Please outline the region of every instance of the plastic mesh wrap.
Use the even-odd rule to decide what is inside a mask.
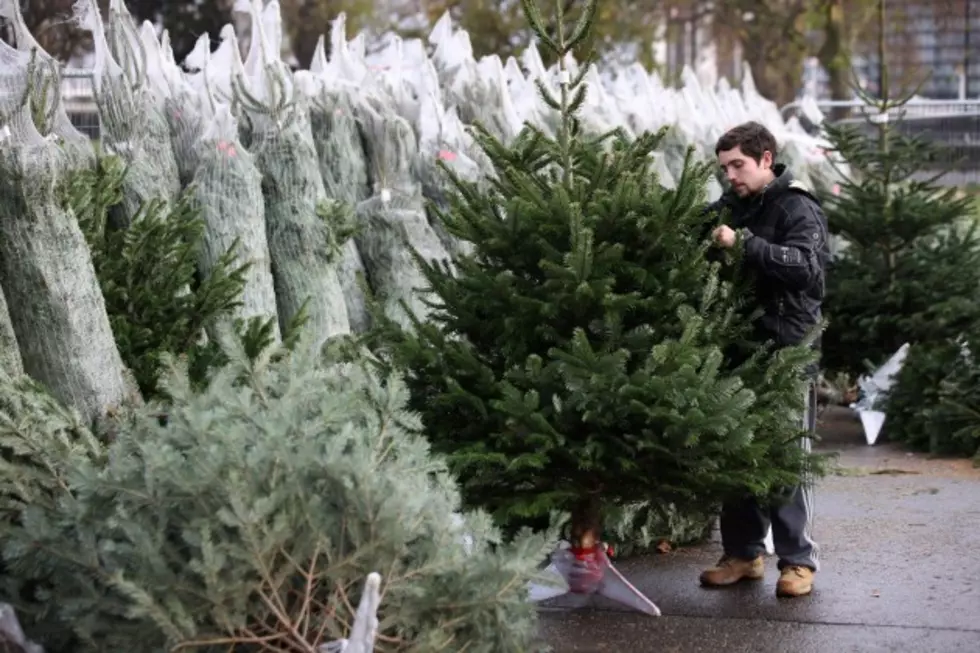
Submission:
[[[70,208],[64,205],[64,186],[74,163],[54,140],[45,138],[37,131],[26,96],[27,85],[35,79],[29,76],[30,55],[16,52],[0,41],[0,133],[4,134],[0,155],[0,282],[26,374],[45,385],[60,401],[77,409],[86,420],[101,417],[107,409],[120,405],[128,393],[123,364],[112,333],[103,298],[85,239]]]
[[[120,1],[114,0],[110,3],[108,36],[104,32],[96,0],[82,0],[76,6],[80,25],[92,33],[94,42],[93,82],[102,128],[102,143],[107,152],[118,156],[127,166],[122,209],[113,216],[115,226],[126,226],[144,203],[151,200],[174,201],[180,193],[179,175],[170,137],[170,130],[162,111],[163,99],[153,93],[146,81],[146,53],[132,18]]]
[[[511,100],[502,62],[497,56],[486,57],[478,62],[474,59],[469,36],[464,30],[452,31],[448,12],[439,21],[433,30],[430,40],[435,47],[432,58],[438,73],[446,104],[458,107],[459,116],[467,124],[479,122],[497,137],[505,142],[512,140],[520,130],[522,123]]]
[[[375,295],[383,300],[386,315],[406,328],[411,328],[411,319],[402,306],[402,302],[416,319],[425,320],[431,309],[422,301],[427,284],[412,255],[414,249],[424,260],[449,262],[450,256],[427,221],[420,187],[414,174],[418,148],[412,128],[405,120],[395,115],[379,100],[364,108],[362,119],[369,157],[373,196],[358,206],[360,225],[356,237]]]
[[[328,197],[353,207],[369,195],[367,160],[356,115],[361,100],[354,88],[329,77],[322,36],[318,43],[309,72],[297,73],[297,80],[302,79],[305,93],[310,99],[310,112],[311,130],[316,145],[320,174]],[[337,262],[337,269],[344,295],[352,330],[359,333],[368,330],[370,323],[365,295],[360,282],[365,273],[363,261],[354,239],[348,239],[343,245],[343,250]]]
[[[796,178],[807,184],[812,188],[828,192],[837,184],[841,183],[847,171],[847,167],[837,154],[831,151],[831,145],[827,142],[804,133],[794,118],[785,133],[781,135],[779,160],[788,166]]]
[[[30,87],[31,110],[37,130],[43,136],[56,141],[73,165],[95,165],[95,153],[89,138],[77,130],[71,122],[62,102],[60,63],[43,50],[28,30],[17,0],[0,0],[0,16],[9,20],[16,50],[31,53],[30,73],[33,78]]]
[[[553,70],[549,72],[545,67],[536,44],[531,42],[521,55],[521,63],[527,71],[527,77],[522,80],[515,80],[511,84],[512,92],[515,96],[515,101],[521,108],[520,116],[553,137],[558,134],[560,127],[560,116],[544,102],[540,95],[536,82],[543,82],[547,88],[555,89],[557,72]],[[519,93],[521,98],[516,98]]]
[[[4,294],[0,291],[0,370],[11,376],[16,376],[23,373],[23,364],[18,344]]]
[[[265,207],[262,194],[262,179],[252,157],[239,142],[236,123],[227,105],[220,105],[199,146],[196,158],[198,165],[194,178],[193,192],[206,227],[199,265],[202,274],[208,275],[221,256],[234,246],[240,261],[251,263],[246,276],[238,315],[243,318],[277,316],[276,298],[266,234]],[[278,326],[274,337],[279,338]]]
[[[466,132],[462,123],[454,109],[445,110],[437,94],[438,90],[433,79],[423,96],[419,133],[419,148],[418,175],[424,196],[439,211],[448,210],[448,193],[453,192],[450,179],[440,165],[445,165],[463,180],[474,182],[493,170],[485,155]],[[460,240],[448,232],[443,225],[436,210],[428,210],[429,221],[446,250],[455,258],[472,252],[471,244]]]
[[[314,55],[306,86],[311,99],[310,112],[311,124],[319,155],[320,169],[328,196],[336,200],[354,204],[367,198],[369,193],[367,161],[356,116],[356,110],[361,101],[356,89],[337,80],[331,80],[326,71],[327,65],[324,48],[324,41],[321,37]]]
[[[338,216],[338,210],[328,205],[310,125],[307,101],[296,89],[292,74],[271,48],[261,21],[262,8],[260,0],[252,0],[253,29],[258,28],[253,36],[252,49],[261,48],[261,60],[247,80],[239,74],[235,79],[236,97],[249,121],[250,146],[263,179],[268,244],[274,277],[280,326],[283,330],[305,303],[310,319],[309,328],[322,340],[351,331],[344,295],[336,269],[336,262],[340,249],[336,241],[337,227],[323,215]]]
[[[203,134],[206,97],[201,89],[194,88],[177,65],[170,45],[169,34],[165,31],[158,43],[155,28],[148,22],[144,22],[139,33],[147,57],[147,82],[154,94],[162,99],[161,111],[167,121],[179,177],[182,184],[187,185],[197,169],[197,143]],[[197,43],[209,48],[209,39],[205,33]]]
[[[210,41],[204,34],[184,61],[185,67],[201,72],[187,78],[189,83],[199,92],[213,97],[215,101],[225,104],[234,104],[235,96],[232,80],[236,75],[244,75],[244,67],[241,59],[239,42],[231,25],[226,25],[220,30],[219,45],[214,51],[210,53]],[[208,104],[202,107],[207,110]]]
[[[679,179],[683,172],[685,158],[690,147],[694,149],[693,156],[695,161],[706,161],[713,160],[714,153],[695,137],[689,133],[680,125],[673,125],[667,132],[661,144],[661,148],[664,166],[670,174],[673,180]],[[707,182],[706,194],[708,201],[713,201],[721,197],[724,188],[716,177],[710,177]]]

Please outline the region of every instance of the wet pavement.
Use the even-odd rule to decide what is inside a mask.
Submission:
[[[778,600],[774,593],[777,574],[775,558],[768,558],[766,580],[719,590],[703,590],[697,583],[699,570],[714,563],[721,552],[718,542],[666,554],[634,558],[617,563],[621,571],[662,609],[664,617],[653,618],[623,611],[615,605],[597,600],[582,608],[565,596],[542,605],[541,632],[557,653],[593,651],[751,653],[823,653],[854,652],[980,653],[980,473],[966,461],[938,461],[908,454],[890,445],[864,446],[859,427],[844,415],[834,414],[827,420],[823,448],[840,451],[841,473],[825,478],[816,492],[814,534],[821,547],[821,568],[811,597]]]

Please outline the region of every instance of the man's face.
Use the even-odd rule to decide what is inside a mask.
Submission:
[[[723,173],[734,191],[740,197],[746,197],[759,192],[772,180],[772,154],[768,150],[764,152],[760,161],[758,162],[743,153],[739,145],[732,149],[718,153],[718,161]]]

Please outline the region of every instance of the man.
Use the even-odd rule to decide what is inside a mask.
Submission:
[[[825,268],[829,255],[827,222],[817,199],[780,164],[773,163],[778,149],[774,136],[761,124],[750,122],[735,127],[721,137],[716,146],[716,157],[731,187],[721,199],[710,207],[709,211],[731,210],[731,225],[718,226],[710,234],[719,248],[743,247],[745,270],[755,278],[756,298],[764,312],[755,325],[758,336],[775,341],[776,346],[798,345],[821,319]],[[818,568],[818,547],[809,534],[812,517],[811,491],[807,484],[793,489],[789,502],[771,507],[761,505],[753,498],[731,502],[723,507],[720,522],[724,555],[717,565],[703,572],[700,579],[704,586],[728,586],[743,580],[764,578],[764,540],[771,523],[780,574],[776,595],[790,597],[808,595],[812,590],[814,575]],[[804,427],[814,433],[816,424],[816,386],[813,378],[808,386]],[[809,451],[810,438],[803,438],[803,446]]]

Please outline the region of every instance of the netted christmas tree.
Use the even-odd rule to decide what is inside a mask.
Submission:
[[[975,331],[980,321],[980,235],[971,200],[955,188],[940,185],[943,152],[925,137],[916,135],[903,120],[908,103],[914,92],[893,95],[883,42],[879,51],[879,98],[857,89],[867,106],[868,119],[859,124],[826,125],[828,137],[852,170],[839,184],[839,195],[828,195],[826,205],[829,227],[843,243],[829,274],[825,311],[830,322],[823,341],[825,367],[836,372],[866,373],[868,364],[881,365],[905,343],[912,344],[887,403],[887,432],[890,438],[935,451],[943,450],[944,429],[929,417],[928,410],[939,403],[940,381],[962,358],[962,337]],[[879,30],[885,25],[885,3],[879,3]]]
[[[529,126],[508,146],[480,127],[475,134],[493,166],[493,179],[484,184],[453,176],[452,209],[440,217],[453,236],[472,244],[472,252],[458,256],[455,271],[417,257],[433,295],[430,318],[405,330],[380,315],[376,343],[386,360],[407,369],[413,407],[422,415],[435,450],[447,453],[468,502],[488,508],[502,523],[511,524],[545,518],[552,510],[572,511],[572,545],[583,546],[600,536],[604,507],[645,500],[706,510],[730,494],[750,491],[764,496],[778,487],[795,484],[810,461],[795,442],[800,433],[804,368],[813,355],[803,346],[774,353],[763,347],[737,368],[724,354],[748,333],[742,298],[718,278],[719,264],[706,260],[707,241],[701,238],[708,166],[689,163],[673,189],[663,188],[654,172],[654,152],[663,134],[644,134],[631,141],[618,131],[596,139],[582,136],[576,115],[586,89],[566,72],[557,98],[540,89],[555,112],[559,129],[554,139]],[[588,33],[596,4],[570,29],[559,8],[557,33],[545,31],[538,7],[526,1],[525,12],[540,41],[560,60]]]
[[[109,446],[31,384],[0,375],[0,447],[17,455],[4,457],[0,494],[5,517],[0,523],[9,597],[20,597],[17,610],[30,635],[53,653],[195,651],[286,652],[343,650],[337,642],[348,636],[358,595],[372,571],[382,575],[376,651],[428,653],[433,651],[520,652],[535,650],[534,606],[526,601],[527,587],[550,544],[544,536],[526,536],[504,546],[486,514],[459,512],[459,492],[442,459],[432,456],[416,416],[407,410],[408,391],[397,376],[379,378],[361,364],[333,364],[302,341],[294,355],[273,344],[254,357],[239,339],[222,340],[228,362],[199,392],[179,365],[167,377],[167,405],[151,404],[121,421]]]
[[[42,90],[60,85],[58,70],[39,66],[43,60],[37,50],[21,52],[0,41],[0,241],[0,278],[8,319],[2,328],[5,346],[18,345],[20,364],[12,354],[4,353],[5,366],[12,371],[21,370],[48,387],[60,400],[76,409],[87,419],[98,420],[127,400],[128,393],[124,367],[111,330],[105,304],[75,209],[60,202],[64,179],[87,169],[90,162],[51,130],[44,136],[39,129],[46,129],[53,114]]]
[[[262,18],[264,4],[259,0],[250,0],[248,4],[255,32],[247,59],[244,63],[232,52],[231,70],[224,71],[230,78],[235,100],[242,110],[240,128],[248,137],[242,138],[262,175],[262,191],[265,202],[266,232],[281,328],[285,329],[302,308],[308,308],[310,327],[323,339],[352,332],[337,265],[354,224],[350,205],[327,196],[319,166],[317,150],[310,123],[309,98],[297,87],[295,76],[280,58],[279,42],[281,30],[269,34]]]

